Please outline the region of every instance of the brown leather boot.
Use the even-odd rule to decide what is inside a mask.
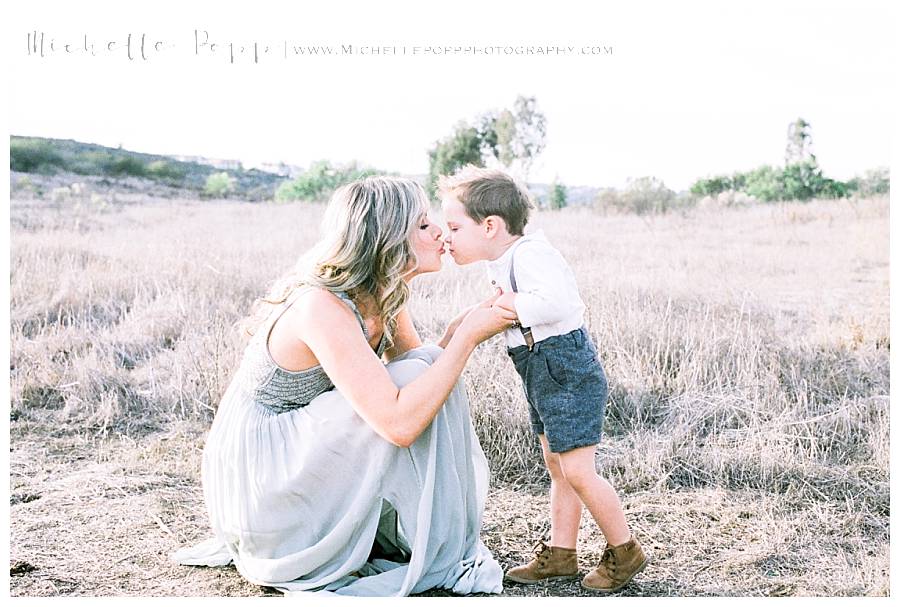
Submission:
[[[576,577],[578,573],[577,556],[577,550],[548,546],[541,540],[534,548],[535,556],[528,564],[509,569],[506,574],[506,579],[523,584],[533,584],[544,580],[565,579]]]
[[[584,578],[581,585],[585,589],[600,593],[610,593],[621,589],[646,567],[648,560],[636,538],[632,535],[631,539],[626,543],[616,546],[607,546],[603,553],[599,566]]]

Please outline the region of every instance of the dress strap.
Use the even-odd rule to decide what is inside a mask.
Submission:
[[[266,341],[274,326],[278,320],[296,300],[300,294],[312,288],[310,285],[303,285],[295,289],[281,305],[281,310],[270,320],[266,334]],[[366,340],[370,339],[369,333],[363,318],[358,308],[351,298],[345,292],[335,291],[331,292],[344,302],[355,314],[361,327]]]
[[[363,318],[357,306],[356,305],[346,292],[334,291],[333,293],[348,305],[352,310],[358,319],[366,340],[370,339],[370,336]]]
[[[307,285],[302,285],[295,288],[281,305],[281,308],[268,322],[267,328],[265,332],[265,343],[268,344],[268,340],[276,322],[280,319],[291,305],[296,301],[300,294],[309,290],[311,287]]]

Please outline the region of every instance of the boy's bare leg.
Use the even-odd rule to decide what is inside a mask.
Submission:
[[[543,456],[551,478],[550,498],[551,512],[551,532],[550,545],[563,548],[575,549],[579,529],[582,510],[582,501],[567,480],[560,465],[559,454],[551,452],[545,435],[540,433],[539,437],[542,448]]]
[[[610,546],[615,546],[627,543],[632,536],[626,521],[619,497],[609,482],[598,475],[595,465],[595,454],[596,446],[587,446],[558,454],[560,467],[567,482],[587,508],[600,528]]]

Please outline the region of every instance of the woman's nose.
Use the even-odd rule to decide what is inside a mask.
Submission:
[[[439,226],[435,226],[435,237],[434,235],[435,240],[441,240],[442,238],[442,230]]]

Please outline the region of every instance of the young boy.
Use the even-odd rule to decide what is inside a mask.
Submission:
[[[550,545],[539,542],[534,560],[506,571],[507,580],[528,584],[550,579],[574,578],[578,573],[576,545],[583,503],[587,507],[608,542],[598,567],[581,581],[584,588],[602,593],[615,592],[646,567],[647,558],[626,523],[620,500],[611,485],[595,472],[595,449],[599,442],[608,391],[606,378],[595,347],[583,324],[584,308],[573,273],[560,253],[539,232],[523,235],[531,204],[528,192],[505,173],[469,165],[453,176],[438,180],[443,212],[448,226],[447,249],[457,263],[463,265],[486,259],[491,282],[503,292],[494,304],[517,312],[519,326],[504,332],[508,352],[524,385],[532,427],[538,437],[550,476],[551,532]]]

